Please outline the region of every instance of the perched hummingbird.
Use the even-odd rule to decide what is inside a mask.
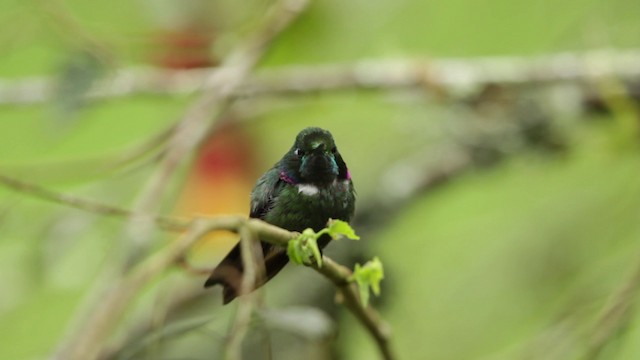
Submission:
[[[310,127],[301,131],[297,136],[292,148],[269,170],[259,178],[251,194],[250,217],[260,219],[287,230],[301,232],[307,228],[312,228],[316,232],[324,228],[330,218],[349,221],[353,215],[355,207],[355,192],[349,171],[337,148],[330,132],[316,127]],[[240,294],[243,270],[240,244],[237,244],[213,271],[204,286],[208,287],[220,283],[223,287],[223,303],[227,304]],[[261,242],[266,272],[266,278],[257,280],[256,288],[264,284],[278,273],[289,261],[286,249]],[[325,233],[318,241],[318,246],[322,249],[331,239]]]

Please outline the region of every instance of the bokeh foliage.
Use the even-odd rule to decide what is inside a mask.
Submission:
[[[583,354],[602,308],[631,275],[638,255],[640,195],[637,147],[619,144],[620,117],[637,117],[637,113],[581,113],[550,114],[566,139],[568,150],[561,154],[520,151],[498,165],[465,173],[435,190],[418,195],[364,235],[362,241],[347,245],[367,258],[377,254],[386,266],[380,301],[372,300],[393,327],[396,350],[403,359],[454,359],[575,358]],[[264,63],[265,67],[352,61],[371,58],[531,55],[605,47],[640,47],[639,5],[632,0],[490,1],[315,1],[305,15],[277,41]],[[39,359],[53,349],[119,233],[121,222],[46,203],[0,188],[0,309],[1,359]],[[55,104],[0,108],[0,171],[56,189],[128,207],[151,170],[142,163],[122,171],[102,171],[103,165],[178,119],[192,97],[135,97],[86,104],[60,118]],[[389,181],[389,168],[398,161],[458,140],[451,129],[469,124],[459,104],[446,101],[426,101],[415,94],[346,92],[285,99],[261,99],[243,104],[250,118],[246,126],[261,156],[260,172],[277,160],[289,147],[298,129],[314,124],[331,130],[352,172],[360,204],[372,204]],[[0,77],[59,76],[66,64],[83,51],[96,52],[106,74],[119,66],[148,64],[158,17],[172,7],[165,1],[53,2],[0,0]],[[213,351],[208,337],[221,341],[229,310],[217,308],[213,316],[204,305],[189,315],[211,318],[207,332],[167,341],[166,357],[190,350],[197,356]],[[234,11],[234,17],[218,29],[221,55],[246,33],[267,5],[257,0],[241,10],[233,1],[221,1],[210,10],[213,17],[223,9]],[[339,322],[338,352],[348,359],[372,359],[375,350],[359,325],[347,314],[332,307]],[[279,306],[315,303],[294,291],[296,283],[322,281],[294,266],[267,289],[268,300]],[[600,357],[604,359],[628,359],[640,357],[639,316],[633,311],[625,328]],[[200,282],[176,271],[171,280]],[[330,302],[334,293],[327,287],[321,300]],[[171,211],[172,194],[159,212]],[[140,303],[154,303],[152,289]],[[342,248],[334,245],[326,251],[333,256]]]

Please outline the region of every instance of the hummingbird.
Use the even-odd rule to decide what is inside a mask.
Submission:
[[[250,216],[290,231],[301,232],[308,228],[319,231],[325,227],[329,219],[337,219],[349,222],[355,211],[355,191],[349,170],[336,146],[332,135],[329,131],[316,127],[307,127],[298,134],[292,147],[277,163],[257,180],[250,197]],[[218,284],[223,285],[223,304],[227,304],[241,294],[241,285],[243,274],[243,265],[239,242],[226,256],[213,271],[203,286],[208,287]],[[286,249],[261,241],[261,245],[266,273],[264,279],[256,279],[254,289],[263,285],[277,274],[289,261]],[[323,249],[331,239],[326,233],[318,239],[318,248]]]

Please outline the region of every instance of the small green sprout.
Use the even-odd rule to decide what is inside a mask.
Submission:
[[[380,293],[380,283],[384,276],[384,272],[382,263],[377,256],[362,266],[360,264],[356,264],[355,268],[350,280],[357,283],[362,304],[366,307],[369,301],[369,287],[377,297]]]
[[[299,264],[309,264],[314,258],[318,266],[322,267],[322,257],[316,241],[324,234],[330,235],[332,239],[336,240],[343,236],[349,239],[355,240],[359,240],[359,236],[356,235],[352,227],[345,221],[331,219],[328,223],[328,227],[323,229],[317,233],[309,228],[303,231],[300,236],[288,242],[287,253],[292,262]]]

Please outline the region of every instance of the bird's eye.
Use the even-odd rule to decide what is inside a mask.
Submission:
[[[337,148],[335,146],[331,149],[331,153],[335,154],[337,152]]]
[[[304,155],[304,151],[300,150],[302,149],[297,148],[294,152],[295,155],[299,157],[302,157]]]

